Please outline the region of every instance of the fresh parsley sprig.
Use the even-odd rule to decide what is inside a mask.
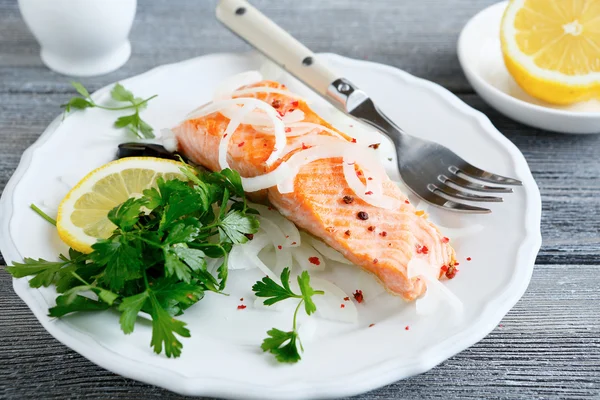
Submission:
[[[122,116],[115,121],[114,126],[118,128],[126,128],[131,132],[141,138],[154,138],[153,128],[140,118],[140,111],[147,107],[148,102],[157,96],[157,94],[145,99],[135,97],[132,93],[119,83],[115,84],[111,92],[112,99],[120,103],[127,103],[129,104],[117,107],[103,106],[95,103],[87,89],[80,82],[71,82],[72,85],[80,95],[82,97],[73,97],[66,103],[60,106],[65,109],[65,113],[69,113],[73,110],[80,110],[88,108],[97,108],[115,111],[133,109],[134,113],[130,115]]]
[[[145,190],[142,197],[129,199],[108,212],[108,218],[116,227],[112,235],[92,245],[93,252],[85,255],[70,248],[68,255],[60,255],[58,261],[27,258],[21,263],[15,263],[6,270],[17,278],[31,276],[30,287],[55,286],[58,293],[55,306],[49,309],[49,316],[60,317],[70,313],[103,310],[113,307],[121,313],[120,324],[125,335],[133,332],[137,316],[142,311],[152,317],[152,334],[151,345],[156,353],[164,352],[167,357],[179,357],[183,346],[178,337],[189,337],[190,333],[185,323],[174,318],[203,298],[206,292],[223,293],[226,284],[228,255],[233,245],[248,241],[246,235],[256,233],[259,226],[258,220],[247,207],[239,175],[231,170],[207,174],[198,174],[189,166],[183,164],[182,171],[190,181],[157,179],[156,187]],[[223,259],[214,276],[207,268],[206,258]]]
[[[276,328],[273,328],[267,332],[268,337],[264,339],[261,347],[264,352],[268,351],[274,355],[279,362],[294,363],[298,362],[301,358],[298,348],[304,352],[298,333],[297,326],[297,316],[299,310],[304,303],[305,312],[310,315],[318,309],[311,297],[315,295],[324,295],[323,291],[313,289],[310,285],[310,276],[308,271],[304,271],[297,278],[298,283],[301,293],[297,294],[292,291],[290,287],[290,268],[284,268],[281,274],[281,285],[276,282],[268,276],[257,282],[253,285],[252,289],[256,296],[264,298],[263,304],[270,305],[289,299],[300,299],[293,316],[293,325],[291,331],[283,331]]]

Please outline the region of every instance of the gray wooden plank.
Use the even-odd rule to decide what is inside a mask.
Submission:
[[[359,0],[306,0],[302,2],[255,0],[254,4],[316,52],[333,52],[355,58],[372,60],[399,67],[418,76],[435,81],[456,92],[471,91],[460,69],[456,55],[456,42],[460,29],[469,18],[494,0],[467,1],[419,0],[402,1],[392,0],[365,1]],[[248,50],[248,46],[220,25],[213,17],[216,0],[188,0],[148,1],[139,1],[137,17],[132,31],[133,55],[127,65],[108,77],[86,78],[85,83],[95,90],[105,83],[141,73],[152,67],[210,53]],[[0,91],[34,91],[40,93],[69,90],[68,81],[43,67],[38,55],[38,46],[20,18],[15,2],[3,0],[0,18]]]

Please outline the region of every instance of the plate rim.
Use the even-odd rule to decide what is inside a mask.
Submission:
[[[482,309],[482,313],[471,326],[424,351],[418,359],[408,365],[399,365],[397,358],[385,360],[372,365],[369,371],[364,371],[359,377],[356,372],[336,378],[334,382],[315,386],[296,382],[275,386],[254,385],[237,381],[233,378],[189,377],[155,366],[145,365],[107,348],[88,335],[84,336],[109,352],[91,350],[86,340],[69,335],[61,326],[60,320],[52,321],[47,316],[47,305],[39,290],[30,290],[27,280],[13,279],[13,287],[18,296],[25,302],[48,333],[65,345],[101,367],[117,374],[186,395],[201,395],[234,398],[279,399],[332,398],[359,394],[427,371],[476,343],[489,334],[524,294],[529,284],[533,271],[536,257],[541,245],[541,198],[539,190],[523,155],[514,144],[497,130],[485,115],[469,106],[448,90],[437,84],[414,76],[397,68],[373,62],[349,58],[330,53],[319,54],[340,62],[366,67],[374,71],[381,70],[397,76],[407,82],[422,87],[438,96],[467,118],[474,120],[488,135],[502,146],[512,158],[513,166],[523,181],[526,201],[525,239],[518,248],[516,269],[507,286]],[[62,120],[59,114],[35,142],[24,152],[17,168],[7,183],[0,199],[0,246],[7,262],[21,258],[10,234],[10,222],[13,216],[14,205],[13,192],[21,178],[29,167],[35,153],[53,135]],[[122,80],[122,82],[156,73],[173,66],[205,61],[222,57],[231,58],[250,53],[214,53],[178,62],[159,66],[141,74]],[[109,90],[112,83],[95,92],[92,97],[100,96]],[[40,298],[44,304],[40,308]]]
[[[509,1],[505,0],[491,5],[481,10],[471,17],[464,26],[461,31],[457,43],[457,53],[460,65],[468,79],[474,79],[479,85],[484,86],[496,95],[516,107],[526,108],[531,112],[550,114],[559,117],[567,117],[593,121],[600,120],[600,112],[586,111],[573,111],[553,108],[527,102],[512,96],[499,89],[485,80],[481,76],[472,65],[472,64],[466,61],[467,46],[464,44],[469,30],[472,29],[472,25],[485,13],[490,12],[491,9],[498,8],[506,9]]]

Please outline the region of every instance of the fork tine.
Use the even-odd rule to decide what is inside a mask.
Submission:
[[[440,181],[445,184],[458,190],[463,189],[467,189],[479,192],[500,193],[511,193],[514,191],[510,188],[489,186],[477,184],[463,178],[455,174],[451,179],[444,175],[440,175]]]
[[[434,192],[438,191],[443,193],[451,197],[456,199],[469,201],[480,202],[501,202],[504,200],[500,197],[490,196],[481,196],[468,193],[457,190],[445,184],[438,184],[436,185],[431,185]]]
[[[468,163],[463,160],[463,165],[459,168],[451,168],[451,172],[459,176],[461,173],[466,176],[471,178],[490,183],[499,184],[509,185],[522,186],[522,182],[518,180],[512,178],[506,177],[488,172],[480,169]]]
[[[426,201],[427,201],[435,206],[445,209],[449,209],[453,211],[467,213],[477,213],[482,214],[491,213],[491,210],[475,206],[459,203],[455,201],[445,197],[442,192],[432,192],[427,197]]]

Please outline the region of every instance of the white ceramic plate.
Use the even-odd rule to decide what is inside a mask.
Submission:
[[[500,43],[500,26],[502,17],[508,3],[504,1],[488,7],[473,17],[466,25],[461,33],[458,43],[458,55],[460,63],[467,78],[477,93],[492,106],[507,116],[518,121],[531,126],[562,133],[585,134],[600,133],[600,101],[594,100],[566,106],[553,105],[534,98],[521,89],[506,68],[503,60]]]
[[[120,332],[117,314],[111,311],[52,319],[45,316],[56,295],[54,289],[32,290],[24,279],[14,281],[15,292],[25,301],[49,333],[68,346],[109,371],[185,394],[240,398],[273,399],[330,398],[361,393],[428,370],[485,337],[525,292],[541,242],[540,229],[541,204],[539,191],[519,150],[495,129],[488,119],[441,87],[391,67],[324,54],[333,67],[371,94],[380,106],[408,132],[443,143],[470,162],[485,169],[523,180],[524,186],[495,206],[491,215],[461,215],[430,208],[433,221],[455,228],[481,226],[481,231],[466,230],[461,238],[449,231],[461,262],[460,273],[445,285],[465,303],[461,319],[444,309],[429,317],[416,316],[414,303],[407,303],[386,293],[375,298],[376,286],[363,287],[366,301],[359,305],[359,323],[354,325],[315,319],[316,335],[306,341],[302,362],[292,366],[276,364],[270,355],[262,353],[258,347],[268,328],[289,326],[291,314],[252,309],[251,284],[261,275],[253,271],[232,271],[228,288],[231,296],[209,296],[186,312],[182,319],[188,323],[193,337],[183,340],[184,348],[181,358],[171,359],[154,354],[149,347],[151,328],[143,321],[139,321],[133,334],[126,336]],[[33,202],[49,210],[82,175],[114,158],[116,144],[132,139],[111,127],[115,114],[95,109],[56,119],[36,143],[24,154],[20,165],[4,191],[0,205],[0,246],[7,263],[25,256],[51,258],[66,249],[51,226],[27,208]],[[157,129],[175,125],[188,111],[209,100],[213,89],[222,79],[239,72],[260,67],[262,62],[257,55],[216,54],[162,67],[122,82],[138,96],[159,95],[144,113],[144,118]],[[346,291],[357,290],[358,268],[339,265],[332,266],[326,274]],[[314,101],[313,107],[339,124],[345,123],[336,111],[285,75],[282,80]],[[388,158],[391,151],[385,143],[379,150],[392,176],[398,176]],[[110,98],[108,86],[93,95],[99,103]],[[345,126],[360,138],[374,134]],[[241,296],[250,307],[240,312],[236,309]]]

